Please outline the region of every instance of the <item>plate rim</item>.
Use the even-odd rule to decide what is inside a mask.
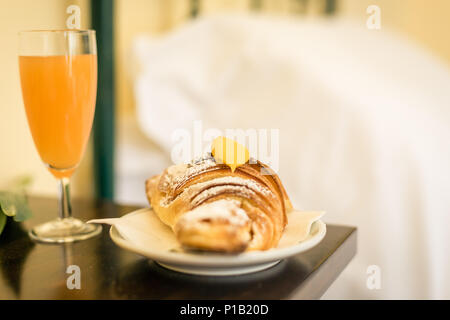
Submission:
[[[312,248],[321,242],[325,236],[327,231],[326,224],[320,219],[313,222],[312,227],[317,224],[318,230],[316,235],[307,240],[291,246],[283,248],[275,248],[263,251],[258,251],[246,252],[236,255],[229,255],[209,253],[205,254],[182,253],[169,251],[161,252],[148,251],[143,247],[135,245],[131,243],[121,236],[117,229],[113,224],[109,230],[109,236],[115,244],[124,249],[135,253],[150,259],[156,261],[177,266],[216,267],[237,267],[242,266],[255,265],[288,258],[292,256],[306,251]],[[153,208],[142,208],[129,213],[124,216],[137,214],[148,210],[153,212]]]

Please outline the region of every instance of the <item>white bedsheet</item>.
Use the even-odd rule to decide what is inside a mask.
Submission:
[[[138,118],[142,131],[169,155],[172,146],[171,135],[176,128],[192,129],[192,121],[202,119],[205,128],[280,128],[280,176],[295,206],[302,209],[327,211],[326,222],[358,226],[358,255],[323,298],[450,298],[450,73],[448,67],[436,58],[401,37],[386,30],[372,31],[361,26],[339,21],[306,22],[262,17],[234,16],[218,16],[199,20],[160,38],[142,37],[136,40],[133,51],[139,66],[135,79],[135,91]],[[381,290],[369,290],[366,285],[368,265],[378,265],[381,269]]]

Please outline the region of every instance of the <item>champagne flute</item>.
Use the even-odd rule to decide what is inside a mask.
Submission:
[[[100,233],[101,229],[99,225],[87,224],[78,219],[72,217],[72,211],[70,202],[69,181],[71,176],[78,165],[86,148],[91,129],[94,116],[97,86],[97,57],[95,31],[91,30],[51,30],[47,31],[25,31],[19,33],[19,62],[22,93],[29,126],[36,148],[43,162],[54,177],[58,179],[60,188],[59,201],[59,218],[39,225],[29,231],[30,237],[35,240],[48,243],[63,243],[87,239]]]

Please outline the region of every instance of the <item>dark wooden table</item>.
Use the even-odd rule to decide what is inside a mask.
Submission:
[[[85,241],[72,244],[60,245],[39,244],[30,240],[26,232],[31,226],[51,219],[57,216],[57,204],[55,199],[39,198],[32,197],[30,203],[34,217],[22,224],[9,223],[0,238],[0,299],[315,299],[320,297],[338,276],[356,253],[356,228],[333,225],[327,225],[327,234],[320,244],[308,251],[283,261],[270,269],[257,273],[239,276],[221,277],[211,277],[186,275],[167,270],[144,258],[116,246],[109,237],[108,228],[104,227],[101,235]],[[73,201],[75,216],[83,219],[117,217],[133,211],[135,207],[117,205],[109,202],[91,201]],[[68,290],[66,283],[69,276],[66,271],[68,265],[79,265],[81,272],[81,289]]]

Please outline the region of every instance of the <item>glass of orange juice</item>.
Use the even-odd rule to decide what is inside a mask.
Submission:
[[[89,238],[100,233],[101,227],[97,225],[87,224],[73,217],[70,203],[69,180],[80,161],[86,148],[94,117],[97,87],[97,59],[95,31],[91,30],[52,30],[48,31],[24,31],[19,34],[19,62],[22,93],[29,126],[37,150],[43,162],[53,176],[59,180],[60,189],[59,204],[60,217],[56,219],[37,226],[30,230],[29,234],[34,240],[50,243],[60,243],[77,241]]]

